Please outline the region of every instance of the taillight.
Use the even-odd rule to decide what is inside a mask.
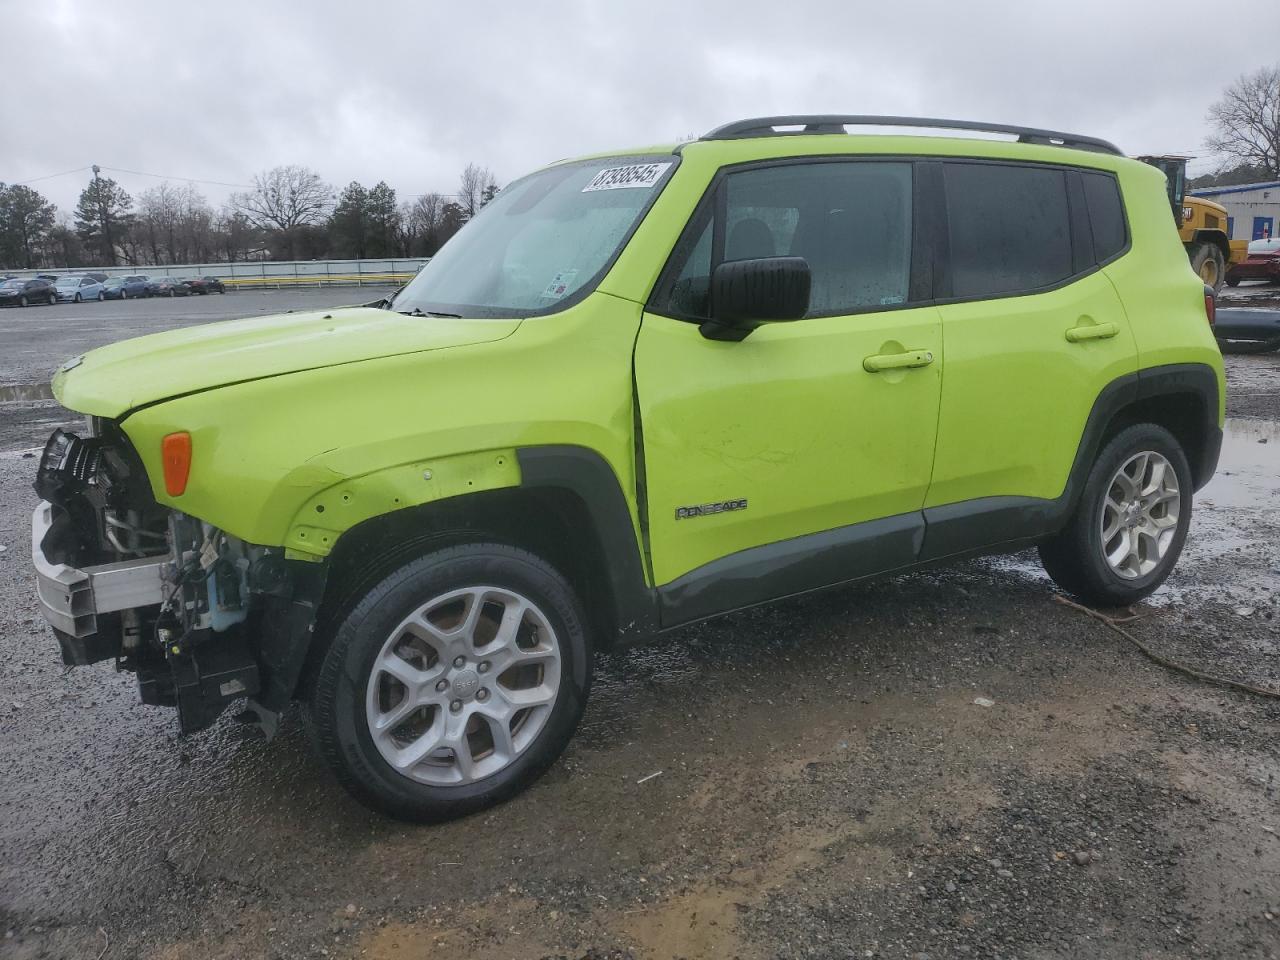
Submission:
[[[1216,302],[1214,289],[1207,285],[1204,288],[1204,298],[1206,317],[1209,325],[1213,326],[1216,322]]]
[[[190,434],[186,432],[177,432],[165,436],[162,441],[162,461],[166,492],[171,496],[179,496],[185,492],[189,476],[192,456],[192,443]]]

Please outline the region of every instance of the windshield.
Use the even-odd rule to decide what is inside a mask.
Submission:
[[[78,286],[80,282],[80,278],[76,277],[63,277],[65,278],[60,278],[56,281],[56,285],[61,287],[70,286]]]
[[[20,286],[26,281],[19,279],[9,279],[11,280],[6,280],[0,283],[0,287],[13,289]]]
[[[612,157],[567,163],[539,171],[508,186],[436,254],[392,302],[391,308],[400,312],[481,317],[524,316],[552,312],[587,294],[597,283],[668,178],[678,159],[671,155],[637,157]]]

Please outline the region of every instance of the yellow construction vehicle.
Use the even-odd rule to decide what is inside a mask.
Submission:
[[[1224,207],[1207,199],[1185,195],[1187,156],[1142,156],[1137,158],[1161,170],[1166,175],[1169,200],[1176,224],[1193,268],[1215,292],[1221,291],[1229,265],[1246,259],[1248,241],[1229,239],[1227,213]]]

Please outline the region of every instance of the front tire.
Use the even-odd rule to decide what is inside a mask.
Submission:
[[[1212,288],[1216,294],[1220,291],[1224,283],[1226,270],[1225,260],[1221,251],[1217,246],[1211,243],[1198,243],[1193,245],[1190,254],[1190,260],[1192,267],[1206,285]]]
[[[1191,519],[1193,479],[1185,453],[1171,433],[1156,424],[1134,424],[1120,432],[1105,445],[1091,469],[1075,511],[1064,530],[1039,548],[1044,568],[1059,586],[1087,603],[1105,607],[1120,607],[1145,599],[1163,583],[1179,557]]]
[[[74,297],[74,303],[81,303],[83,299],[81,293],[76,293]]]
[[[337,623],[316,675],[308,706],[308,721],[319,750],[345,788],[367,806],[401,820],[437,823],[470,814],[511,798],[534,782],[560,756],[582,716],[592,676],[592,648],[580,602],[565,579],[544,561],[525,551],[499,544],[471,544],[437,550],[403,566],[376,585]]]

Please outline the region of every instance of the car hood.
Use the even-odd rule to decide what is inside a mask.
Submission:
[[[66,362],[53,377],[53,393],[62,405],[74,411],[104,417],[118,417],[130,410],[171,398],[231,384],[370,359],[494,341],[507,337],[519,327],[519,319],[484,320],[414,317],[376,308],[342,308],[220,322],[156,334],[112,344]]]

